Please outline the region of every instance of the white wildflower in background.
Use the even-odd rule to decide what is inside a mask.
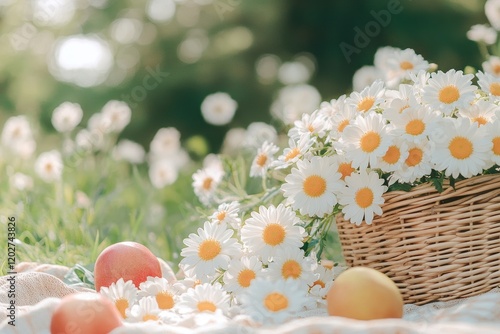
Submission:
[[[231,154],[239,152],[243,148],[246,137],[246,129],[242,128],[231,128],[225,135],[221,149],[221,153],[226,154]]]
[[[112,153],[114,158],[117,160],[123,160],[128,162],[132,164],[140,164],[144,162],[146,153],[144,149],[141,145],[137,143],[126,139],[121,139],[114,148]]]
[[[32,156],[36,148],[36,143],[33,138],[33,134],[27,118],[21,115],[22,116],[15,116],[11,117],[5,122],[2,133],[2,145],[7,148],[11,152],[19,156],[24,159],[27,159]]]
[[[177,180],[178,176],[178,171],[173,162],[167,159],[163,159],[155,161],[150,165],[149,170],[149,177],[152,184],[155,188],[160,189],[172,184]]]
[[[490,56],[487,60],[482,63],[482,66],[485,73],[489,73],[495,76],[500,76],[500,57],[496,56]]]
[[[491,25],[498,31],[500,31],[500,1],[498,0],[487,0],[485,6],[485,13]]]
[[[303,289],[298,281],[290,280],[282,280],[272,281],[261,279],[255,279],[242,296],[242,307],[245,313],[252,317],[256,321],[262,324],[279,324],[296,317],[295,314],[301,310],[308,302],[308,298],[306,295],[307,290]]]
[[[158,277],[148,277],[146,281],[141,283],[139,287],[138,296],[140,298],[147,297],[151,297],[155,298],[158,308],[162,310],[169,310],[173,308],[176,304],[178,300],[180,294],[180,290],[170,283],[167,279]]]
[[[386,47],[382,47],[378,48],[374,55],[374,63],[375,67],[383,71],[384,72],[389,71],[391,67],[389,63],[389,60],[393,57],[396,52],[401,51],[401,49],[389,46],[384,46]]]
[[[211,313],[220,312],[226,315],[229,311],[230,305],[230,297],[226,291],[222,288],[221,284],[217,283],[213,284],[205,283],[196,286],[180,296],[180,299],[178,307],[178,311],[182,314],[207,312]]]
[[[53,110],[51,121],[54,128],[59,132],[65,133],[72,131],[81,121],[83,116],[83,112],[81,107],[78,103],[64,102]]]
[[[281,65],[278,72],[278,80],[285,85],[290,85],[299,84],[307,82],[310,78],[312,73],[311,72],[306,65],[301,62],[297,61],[291,62],[286,62]]]
[[[293,124],[293,122],[300,119],[304,113],[310,113],[319,108],[321,100],[321,96],[316,88],[309,85],[304,84],[300,85],[286,86],[279,91],[277,99],[272,103],[271,110],[272,115],[286,124]]]
[[[128,312],[135,303],[137,299],[137,294],[138,290],[134,284],[131,280],[124,282],[123,278],[120,278],[117,282],[113,283],[108,287],[101,287],[99,293],[113,302],[120,313],[124,319],[127,318]]]
[[[10,183],[12,187],[18,190],[22,191],[26,190],[30,190],[33,188],[34,182],[33,184],[33,179],[29,176],[25,174],[18,172],[15,173],[15,174],[10,177]]]
[[[122,131],[130,122],[131,118],[131,110],[129,106],[125,102],[121,101],[111,100],[104,105],[101,111],[103,119],[103,123],[107,125],[106,132],[113,132],[117,133]]]
[[[261,122],[254,122],[249,124],[247,128],[245,136],[244,145],[247,146],[257,148],[261,147],[264,142],[277,143],[278,135],[276,129],[272,126],[268,124]]]
[[[266,174],[271,164],[274,160],[274,155],[278,152],[279,148],[275,145],[266,141],[259,149],[251,165],[250,172],[250,177],[264,177]]]
[[[180,140],[181,136],[180,132],[174,127],[170,127],[166,128],[162,128],[157,131],[153,139],[150,144],[150,153],[155,157],[157,156],[162,157],[166,156],[169,157],[175,155],[181,148],[181,144]]]
[[[230,123],[234,116],[238,106],[237,102],[230,97],[229,94],[220,92],[214,94],[208,95],[203,101],[201,105],[201,112],[203,117],[207,123],[219,126],[224,125]]]
[[[179,264],[187,275],[199,279],[204,282],[209,279],[220,269],[226,270],[229,263],[232,258],[236,258],[240,255],[241,246],[236,239],[232,238],[234,232],[225,226],[208,222],[205,222],[204,227],[197,230],[197,234],[192,233],[182,242],[187,246],[181,250],[181,256],[184,257]]]
[[[452,69],[445,73],[439,70],[437,73],[432,73],[427,85],[424,89],[423,97],[422,98],[424,103],[430,106],[431,108],[441,110],[445,115],[449,115],[453,112],[455,108],[464,108],[474,100],[474,91],[478,88],[472,84],[472,78],[475,76],[471,74],[464,75],[462,71],[457,71]]]
[[[353,78],[353,91],[361,91],[366,87],[372,85],[375,81],[384,79],[384,75],[382,71],[378,68],[374,66],[363,66],[354,73]]]
[[[472,41],[485,43],[487,45],[492,45],[496,43],[497,37],[497,31],[491,27],[481,24],[473,25],[467,33],[467,38]]]
[[[222,179],[224,175],[224,171],[220,167],[216,165],[211,165],[197,171],[193,176],[193,181],[192,185],[195,193],[199,199],[203,204],[208,205],[212,201],[213,197],[215,191]]]
[[[237,296],[247,289],[248,289],[254,279],[258,278],[263,276],[263,263],[255,256],[244,256],[237,259],[233,259],[230,263],[228,269],[224,274],[223,280],[224,282],[224,289],[229,292],[233,293]]]
[[[304,228],[300,226],[301,221],[291,209],[281,204],[276,207],[272,205],[268,207],[260,206],[258,212],[252,212],[251,217],[246,220],[241,230],[241,239],[245,247],[254,255],[259,257],[264,263],[268,263],[270,259],[276,255],[279,250],[290,251],[303,245],[302,240],[306,235]]]
[[[142,297],[138,302],[138,304],[134,305],[127,313],[127,320],[131,322],[161,321],[160,313],[162,310],[158,306],[155,297]]]
[[[236,201],[232,201],[234,202],[220,204],[217,209],[213,214],[209,216],[210,221],[213,223],[229,226],[237,230],[240,228],[241,220],[239,216],[239,203]]]
[[[34,168],[37,175],[43,180],[47,182],[51,182],[56,181],[61,179],[63,170],[63,165],[60,152],[53,150],[52,151],[41,153],[35,162]]]
[[[310,257],[306,257],[303,250],[296,248],[290,251],[281,251],[277,253],[272,263],[269,264],[267,276],[268,277],[274,280],[295,280],[299,282],[306,291],[308,286],[312,285],[318,277],[314,271],[317,266],[317,259]]]
[[[381,206],[384,202],[382,195],[388,188],[383,185],[384,180],[380,178],[376,172],[367,173],[364,169],[358,173],[354,173],[345,179],[346,187],[342,189],[339,195],[339,203],[343,206],[342,211],[344,215],[345,219],[349,220],[359,226],[364,220],[367,224],[371,224],[373,220],[374,214],[381,215],[382,211]]]
[[[319,157],[315,156],[310,160],[299,160],[297,163],[297,168],[292,168],[292,173],[285,177],[285,182],[281,187],[283,194],[287,201],[295,210],[299,210],[302,215],[317,216],[321,217],[332,212],[337,202],[337,198],[335,194],[342,186],[341,177],[340,173],[335,172],[338,168],[333,159],[329,157]]]
[[[484,131],[478,127],[477,123],[472,122],[467,118],[460,118],[458,119],[449,119],[444,124],[446,129],[446,138],[444,141],[437,143],[432,153],[432,161],[436,166],[435,168],[439,170],[445,170],[445,175],[456,178],[461,174],[465,179],[481,173],[486,166],[491,148],[492,143],[488,141]]]

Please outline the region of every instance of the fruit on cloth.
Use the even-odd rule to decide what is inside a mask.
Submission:
[[[107,287],[121,278],[125,281],[132,280],[135,286],[139,287],[140,283],[146,281],[148,276],[157,277],[162,277],[160,263],[156,257],[148,248],[141,244],[134,242],[120,242],[109,246],[103,250],[96,260],[94,271],[95,288],[97,292],[102,287]]]
[[[353,267],[340,274],[335,280],[327,295],[327,306],[329,315],[340,316],[360,320],[369,320],[391,318],[401,318],[403,314],[403,299],[399,290],[395,283],[388,277],[384,274],[374,269],[363,267]]]
[[[99,294],[95,293],[74,293],[64,297],[56,308],[51,318],[50,331],[51,334],[89,333],[98,334],[106,334],[118,327],[122,326],[121,317],[118,311],[112,302]]]

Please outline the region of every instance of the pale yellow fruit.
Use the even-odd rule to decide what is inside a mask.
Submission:
[[[392,318],[401,318],[403,314],[403,300],[400,292],[398,288],[392,280],[384,274],[374,269],[363,267],[355,267],[346,270],[337,277],[334,282],[327,295],[327,301],[328,313],[333,316],[338,316],[361,320],[370,320]]]

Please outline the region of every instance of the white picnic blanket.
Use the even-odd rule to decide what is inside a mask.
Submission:
[[[359,321],[336,317],[329,317],[324,310],[316,313],[324,315],[295,320],[279,326],[269,327],[259,327],[243,316],[230,319],[219,315],[201,314],[188,318],[176,326],[162,325],[150,322],[133,324],[126,323],[123,327],[115,329],[111,334],[151,333],[239,333],[250,334],[255,333],[264,334],[293,333],[316,334],[320,333],[357,334],[405,334],[424,333],[428,334],[463,333],[500,333],[500,290],[496,289],[485,294],[467,299],[445,302],[431,303],[423,306],[405,305],[405,314],[403,319],[393,319],[370,321]],[[8,324],[9,318],[7,318],[9,302],[8,293],[10,286],[9,276],[0,277],[0,334],[49,334],[51,315],[63,296],[78,291],[89,291],[82,288],[76,289],[65,284],[61,280],[69,269],[61,266],[31,263],[23,263],[16,267],[16,316],[15,327]],[[170,277],[173,273],[163,261],[163,275]]]

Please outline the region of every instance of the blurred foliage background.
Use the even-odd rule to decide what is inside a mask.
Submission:
[[[391,22],[357,54],[353,54],[351,63],[347,62],[339,46],[343,42],[353,45],[356,27],[363,29],[373,18],[371,11],[380,11],[396,0],[305,1],[295,0],[150,0],[146,1],[66,0],[0,0],[0,7],[0,93],[0,122],[15,114],[27,114],[39,119],[43,132],[54,132],[49,119],[53,109],[64,101],[78,102],[85,111],[84,121],[111,99],[126,100],[133,109],[133,120],[122,135],[147,146],[158,128],[172,125],[181,131],[183,140],[199,134],[208,139],[210,151],[217,151],[227,130],[232,127],[244,127],[253,121],[270,121],[269,108],[281,85],[278,80],[260,80],[254,65],[265,54],[275,55],[284,63],[302,55],[313,61],[316,69],[310,81],[325,101],[350,91],[353,73],[363,65],[372,64],[375,51],[381,46],[410,47],[444,70],[452,68],[460,69],[468,65],[479,67],[482,62],[476,45],[464,36],[471,25],[487,22],[484,12],[484,0],[401,0],[402,12],[391,17]],[[205,122],[200,113],[200,105],[205,96],[218,91],[228,92],[240,105],[231,125],[216,127]],[[90,44],[66,44],[66,51],[62,51],[62,42],[77,35],[99,39],[104,51]],[[155,82],[146,78],[152,70],[166,73]],[[92,78],[83,86],[74,83],[75,78],[88,75]],[[151,83],[145,88],[146,79]]]

